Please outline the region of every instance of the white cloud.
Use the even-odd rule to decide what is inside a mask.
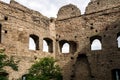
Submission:
[[[25,6],[31,9],[38,11],[44,15],[50,17],[56,17],[56,15],[60,7],[62,7],[64,5],[71,4],[69,3],[76,5],[78,5],[76,6],[80,9],[82,14],[85,12],[85,9],[87,5],[90,1],[91,0],[14,0]],[[8,3],[9,3],[10,0],[0,0]]]

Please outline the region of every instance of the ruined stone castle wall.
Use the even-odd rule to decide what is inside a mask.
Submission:
[[[62,15],[58,15],[58,21],[57,19],[56,23],[57,41],[59,45],[58,46],[58,51],[60,51],[60,42],[68,42],[71,46],[74,45],[69,42],[73,42],[77,44],[76,47],[77,48],[75,52],[72,52],[68,54],[61,54],[63,53],[59,52],[57,58],[60,59],[60,64],[65,64],[61,66],[63,67],[63,69],[64,79],[67,80],[89,80],[93,78],[93,79],[98,80],[112,80],[111,71],[112,69],[119,68],[120,66],[119,61],[120,63],[120,61],[119,57],[114,58],[116,57],[114,56],[120,56],[117,43],[117,34],[119,33],[119,29],[120,23],[119,25],[120,20],[120,16],[119,11],[120,13],[120,7],[116,7],[107,10],[98,12],[93,14],[82,15],[82,16],[80,15],[76,17],[72,17],[61,19],[59,19]],[[97,39],[99,39],[99,35],[101,38],[100,38],[102,45],[102,50],[95,51],[91,51],[91,40],[92,38]],[[84,58],[83,59],[79,59],[79,57],[81,54]],[[66,11],[66,7],[62,10]],[[69,14],[71,12],[68,12],[68,16]],[[74,50],[74,48],[70,48],[73,50]],[[85,60],[85,55],[87,56]],[[82,58],[81,56],[80,58]],[[77,15],[77,12],[76,13]],[[105,76],[106,75],[108,76]]]
[[[79,9],[75,6],[71,4],[64,6],[58,11],[57,18],[52,18],[50,19],[44,16],[38,12],[29,9],[12,0],[11,0],[10,4],[5,4],[7,3],[0,2],[0,27],[1,31],[0,42],[0,49],[5,49],[5,53],[9,56],[13,56],[16,60],[20,60],[19,65],[18,63],[19,69],[19,71],[13,71],[9,68],[7,66],[6,70],[8,71],[9,75],[9,80],[16,79],[17,79],[23,76],[21,75],[27,74],[27,71],[30,67],[37,59],[42,58],[46,56],[51,56],[58,60],[58,64],[61,66],[63,75],[63,80],[112,80],[112,70],[120,68],[120,54],[117,41],[118,36],[120,36],[120,15],[120,11],[119,0],[116,0],[112,2],[107,0],[109,2],[107,3],[103,2],[103,0],[99,1],[99,5],[95,2],[99,0],[92,0],[89,4],[86,10],[86,14],[82,15],[81,14]],[[94,39],[98,39],[101,42],[102,46],[102,50],[98,50],[94,51],[91,50],[91,45]],[[29,38],[31,37],[36,40],[35,41],[37,45],[37,46],[36,50],[29,50]],[[67,43],[70,45],[70,49],[68,53],[62,53],[62,48],[65,43]],[[43,40],[47,40],[49,47],[49,52],[43,52]],[[112,4],[115,3],[114,5]]]
[[[55,39],[53,38],[55,38],[53,34],[50,34],[49,24],[50,25],[52,24],[48,18],[37,12],[32,10],[30,10],[26,8],[21,6],[19,3],[15,2],[11,2],[10,4],[5,4],[7,3],[0,2],[0,19],[1,35],[2,35],[1,40],[0,48],[3,49],[5,49],[5,53],[9,56],[14,56],[16,60],[20,60],[19,64],[19,71],[12,71],[11,69],[7,68],[7,69],[9,73],[9,78],[10,80],[14,79],[18,79],[19,78],[24,74],[26,74],[28,69],[29,69],[31,65],[36,59],[47,56],[53,56],[54,58],[53,52],[51,53],[47,53],[42,51],[43,49],[43,39],[46,38],[50,38],[54,43]],[[29,39],[30,35],[34,35],[38,36],[39,40],[38,46],[39,46],[38,50],[32,51],[34,50],[29,50]],[[52,29],[53,31],[55,30],[53,29]],[[52,27],[54,27],[53,25]]]
[[[86,9],[86,13],[85,11],[86,14],[96,12],[103,10],[104,10],[115,7],[120,5],[120,0],[92,0],[88,5]]]

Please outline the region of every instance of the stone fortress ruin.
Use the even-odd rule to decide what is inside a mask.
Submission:
[[[10,67],[6,68],[9,74],[9,80],[16,80],[26,74],[27,74],[28,70],[31,66],[33,62],[37,59],[49,56],[53,57],[58,60],[58,63],[62,69],[63,80],[120,80],[120,0],[91,0],[86,9],[85,15],[84,13],[82,16],[80,11],[76,6],[71,4],[67,5],[64,6],[59,9],[57,16],[57,18],[48,18],[39,13],[39,12],[31,10],[14,1],[15,0],[11,0],[9,5],[1,1],[0,2],[0,49],[5,49],[5,53],[9,56],[13,56],[15,59],[20,61],[18,65],[18,71],[13,71]],[[29,38],[33,39],[35,43],[35,50],[29,50]],[[47,41],[46,42],[48,46],[48,52],[44,52],[43,49],[43,41]],[[99,44],[99,48],[95,50],[92,48],[96,40]],[[63,51],[65,45],[69,46],[67,47],[69,51],[65,53]]]

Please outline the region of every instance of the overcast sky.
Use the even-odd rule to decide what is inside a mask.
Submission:
[[[56,17],[56,15],[60,7],[62,7],[64,5],[70,4],[71,3],[75,5],[80,9],[82,14],[85,12],[85,9],[88,4],[90,1],[91,0],[14,0],[25,6],[31,9],[38,11],[44,15],[44,16],[51,17]],[[9,0],[0,0],[8,3],[11,1]]]

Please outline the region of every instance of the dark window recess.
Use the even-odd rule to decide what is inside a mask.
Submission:
[[[120,80],[120,69],[113,69],[112,72],[112,80]]]
[[[22,80],[27,80],[27,74],[22,76]]]
[[[109,29],[106,27],[105,30],[106,31]]]
[[[97,2],[98,5],[101,3]]]
[[[93,23],[89,24],[92,25],[93,25]]]
[[[59,43],[60,48],[60,52],[63,53],[75,53],[77,50],[77,43],[73,41],[71,41],[61,40]]]
[[[117,28],[117,25],[115,25],[114,28]]]
[[[50,20],[51,24],[54,20],[52,17]]]
[[[31,33],[30,38],[32,38],[35,44],[35,50],[39,50],[39,37],[33,34],[32,35]]]
[[[8,18],[7,16],[6,16],[4,16],[4,20],[6,20],[7,22]]]
[[[37,56],[34,56],[35,61],[37,58]]]
[[[94,79],[95,77],[91,75],[91,78]]]
[[[53,53],[53,40],[49,38],[45,38],[42,40],[46,42],[47,46],[43,43],[43,51]],[[48,50],[45,49],[44,51],[44,48],[48,47]]]
[[[90,44],[92,44],[92,43],[95,39],[99,39],[101,43],[102,41],[102,37],[98,35],[90,37]]]
[[[74,37],[77,38],[77,36]]]
[[[71,9],[74,10],[74,8]]]
[[[74,78],[75,76],[76,75],[71,75],[71,78]]]
[[[95,28],[94,27],[90,27],[91,30]]]
[[[106,35],[103,36],[106,37]]]
[[[71,57],[71,59],[74,59],[74,57]]]
[[[5,30],[5,33],[7,33],[7,30]]]

